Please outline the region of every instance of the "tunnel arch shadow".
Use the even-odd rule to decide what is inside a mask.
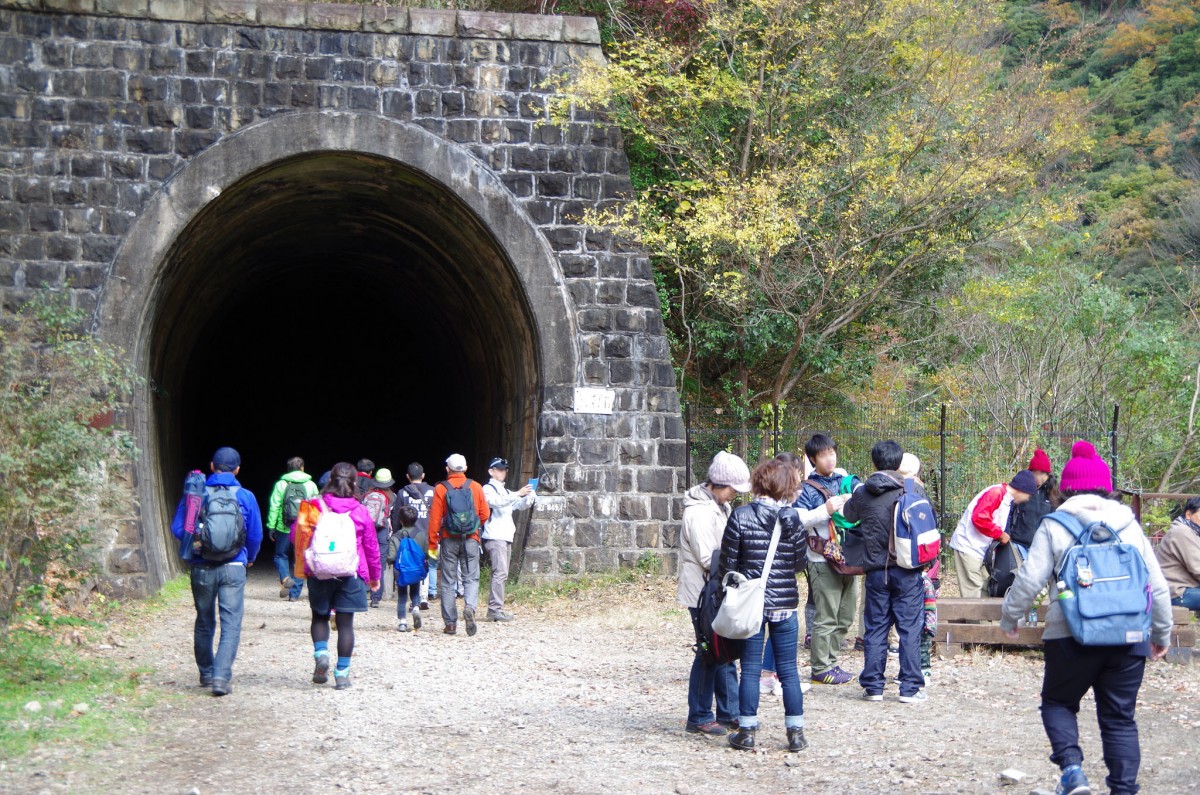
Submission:
[[[142,450],[137,479],[147,556],[162,578],[175,567],[165,527],[186,468],[203,466],[216,445],[231,444],[243,452],[242,482],[257,494],[265,512],[268,491],[290,455],[304,455],[314,476],[336,461],[368,456],[399,474],[410,460],[420,461],[435,479],[448,452],[464,452],[476,477],[485,477],[486,456],[509,456],[515,474],[533,474],[541,387],[575,382],[574,321],[555,258],[540,234],[494,175],[468,153],[407,124],[350,114],[299,114],[263,122],[223,141],[190,163],[142,216],[122,250],[97,314],[97,333],[129,349],[147,381],[131,418]]]

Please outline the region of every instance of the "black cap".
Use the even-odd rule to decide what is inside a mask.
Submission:
[[[488,463],[488,469],[504,469],[506,470],[510,468],[509,463],[505,458],[499,457],[495,457]]]

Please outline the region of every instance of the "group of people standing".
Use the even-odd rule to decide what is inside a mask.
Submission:
[[[337,689],[350,688],[350,667],[354,646],[354,614],[368,611],[395,594],[399,631],[411,631],[407,619],[411,609],[412,629],[422,628],[421,611],[428,609],[423,588],[433,600],[439,596],[445,635],[458,634],[458,596],[464,599],[463,621],[468,637],[476,634],[481,549],[488,552],[492,573],[486,621],[513,621],[504,603],[515,524],[511,513],[534,504],[536,480],[512,492],[505,485],[510,464],[500,456],[489,461],[489,483],[482,485],[466,476],[467,462],[460,453],[446,458],[446,479],[432,487],[424,482],[424,468],[417,462],[407,468],[408,484],[397,493],[391,472],[367,459],[337,463],[315,483],[299,457],[287,460],[287,470],[272,489],[266,522],[282,599],[298,601],[307,583],[314,659],[313,683],[326,684],[331,672]],[[236,480],[242,461],[235,449],[223,446],[213,454],[198,513],[184,494],[173,517],[172,530],[190,567],[195,610],[194,651],[201,685],[220,697],[232,692],[232,670],[240,640],[246,571],[254,562],[265,536],[257,499]],[[202,530],[219,494],[231,495],[237,505],[236,540],[224,554],[204,558],[185,554],[192,544],[193,524]],[[335,576],[318,576],[308,552],[324,517],[344,517],[343,529],[327,531],[331,554],[339,536],[347,540],[347,560],[356,564]],[[419,582],[390,585],[400,539],[413,539],[433,566]],[[335,658],[329,648],[331,625],[338,631]],[[219,616],[220,638],[213,650]]]

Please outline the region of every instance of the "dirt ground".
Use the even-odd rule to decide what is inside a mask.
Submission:
[[[358,616],[352,690],[312,685],[307,603],[281,601],[271,572],[256,569],[247,588],[246,612],[232,695],[217,699],[199,687],[191,651],[192,606],[185,599],[123,637],[124,646],[100,652],[154,670],[145,686],[164,694],[146,716],[150,730],[89,750],[68,746],[45,747],[9,763],[0,775],[0,791],[26,793],[213,793],[342,791],[356,793],[692,793],[723,792],[895,793],[1025,793],[1057,783],[1036,706],[1042,665],[1038,656],[979,651],[936,663],[926,705],[901,705],[893,683],[881,703],[862,702],[858,686],[816,686],[805,698],[807,752],[786,753],[781,700],[763,696],[758,752],[735,752],[725,741],[684,733],[691,632],[686,612],[674,604],[673,581],[649,580],[537,608],[513,606],[519,618],[511,624],[481,623],[477,637],[445,636],[433,613],[420,633],[397,633],[393,611],[383,608]],[[1200,666],[1150,665],[1139,701],[1144,793],[1196,793],[1200,774],[1194,741],[1200,728]],[[1089,698],[1081,715],[1085,769],[1097,791],[1104,791],[1099,738]],[[1003,786],[998,773],[1013,767],[1027,774],[1020,784]],[[862,655],[845,653],[841,665],[857,674]]]

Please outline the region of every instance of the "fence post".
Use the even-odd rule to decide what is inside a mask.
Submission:
[[[944,527],[946,519],[946,427],[947,411],[946,406],[943,402],[940,407],[939,442],[939,492],[938,496],[939,506],[939,516]]]
[[[690,488],[693,482],[692,477],[692,416],[691,405],[689,401],[685,401],[684,406],[685,432],[685,488]]]
[[[1114,404],[1111,429],[1109,436],[1110,441],[1111,471],[1114,488],[1117,484],[1118,462],[1118,434],[1119,404]]]

